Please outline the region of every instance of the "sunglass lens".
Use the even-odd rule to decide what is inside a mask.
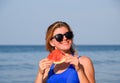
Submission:
[[[68,39],[72,39],[73,37],[73,33],[71,32],[67,32],[65,35],[66,38]]]
[[[57,34],[55,37],[55,39],[59,42],[61,42],[63,39],[63,35],[61,34]]]

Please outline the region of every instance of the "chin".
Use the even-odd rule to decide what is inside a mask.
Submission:
[[[70,47],[65,47],[61,48],[63,51],[69,51],[70,49]]]

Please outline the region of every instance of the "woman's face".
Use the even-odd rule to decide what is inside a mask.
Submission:
[[[72,39],[68,39],[64,36],[63,35],[63,40],[60,42],[58,42],[54,37],[50,42],[50,44],[56,48],[54,49],[59,49],[63,51],[69,51],[71,47],[72,43]],[[64,34],[69,31],[68,30],[66,27],[62,26],[62,27],[55,29],[55,31],[53,33],[53,37],[58,34]]]

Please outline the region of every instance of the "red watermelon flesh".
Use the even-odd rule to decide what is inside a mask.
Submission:
[[[54,50],[48,55],[48,59],[52,61],[53,61],[54,64],[60,64],[64,62],[65,62],[66,58],[65,60],[65,55],[59,50]]]

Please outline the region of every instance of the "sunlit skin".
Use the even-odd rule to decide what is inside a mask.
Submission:
[[[70,64],[72,64],[75,68],[78,74],[78,75],[80,82],[81,83],[95,83],[94,67],[93,66],[92,62],[89,57],[83,56],[82,55],[79,59],[78,57],[78,54],[76,53],[73,57],[70,51],[70,48],[73,42],[73,40],[69,39],[67,39],[64,35],[63,41],[59,42],[55,40],[57,39],[52,39],[50,42],[51,45],[55,47],[55,49],[58,49],[64,52],[66,59],[66,61],[64,63],[58,64],[54,66],[54,72],[57,73],[61,73],[67,69]],[[42,59],[39,64],[39,69],[38,74],[36,78],[35,83],[46,83],[46,81],[50,67],[52,64],[52,62],[46,58],[44,59]],[[67,31],[68,33],[68,31],[66,27],[62,27],[55,29],[55,30],[53,34],[53,36],[57,34],[65,34]]]

